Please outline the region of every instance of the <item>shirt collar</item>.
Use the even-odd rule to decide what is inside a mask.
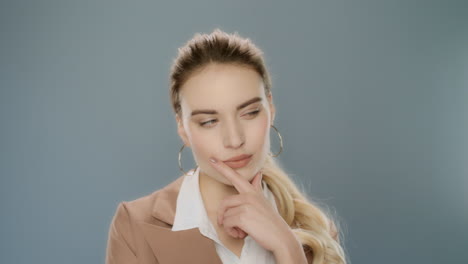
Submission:
[[[186,175],[184,177],[177,199],[176,213],[175,214],[174,223],[172,227],[172,231],[176,231],[189,229],[199,227],[201,222],[203,218],[204,207],[203,203],[199,189],[199,168],[198,166],[194,173],[193,170]]]

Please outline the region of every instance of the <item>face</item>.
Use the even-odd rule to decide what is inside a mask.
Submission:
[[[240,164],[226,163],[229,165],[247,180],[251,181],[256,173],[262,168],[270,148],[269,130],[274,118],[274,109],[271,96],[265,96],[263,82],[259,74],[249,68],[234,65],[218,64],[210,64],[192,75],[181,88],[180,94],[182,111],[181,116],[176,116],[178,127],[178,132],[185,145],[191,148],[195,160],[200,168],[200,172],[228,185],[233,185],[223,175],[213,168],[208,158],[212,157],[224,161],[240,155],[251,155],[250,161],[243,167],[234,166]]]

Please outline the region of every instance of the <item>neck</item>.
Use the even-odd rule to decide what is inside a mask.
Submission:
[[[207,175],[201,171],[199,173],[199,183],[200,191],[203,201],[206,210],[208,215],[212,214],[216,214],[220,204],[222,200],[230,196],[235,195],[240,193],[237,190],[234,186],[230,186],[218,181]]]

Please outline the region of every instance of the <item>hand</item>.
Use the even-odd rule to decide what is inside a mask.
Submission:
[[[286,241],[290,241],[294,236],[291,229],[284,220],[273,207],[263,194],[262,185],[262,172],[260,171],[255,175],[251,183],[245,179],[222,161],[217,161],[212,163],[213,167],[227,178],[233,185],[238,190],[239,194],[230,196],[222,201],[218,209],[218,225],[223,226],[227,233],[233,237],[238,238],[243,238],[248,234],[260,245],[264,248],[273,252],[278,252],[282,250]]]

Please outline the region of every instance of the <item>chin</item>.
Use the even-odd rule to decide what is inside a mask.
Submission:
[[[236,170],[238,174],[240,174],[241,177],[249,181],[250,182],[254,177],[257,171],[255,170],[253,170],[249,167],[244,167],[246,168],[241,168],[237,170]]]
[[[255,175],[260,169],[259,168],[258,170],[256,166],[254,170],[250,163],[249,165],[245,166],[245,167],[233,169],[233,170],[243,178],[249,181],[250,182],[252,181]],[[218,173],[221,177],[221,178],[217,180],[224,184],[229,186],[233,186],[233,185],[228,178],[223,175],[219,173]]]

